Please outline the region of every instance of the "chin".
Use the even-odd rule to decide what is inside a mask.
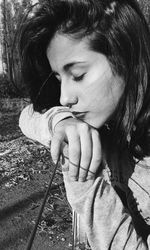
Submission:
[[[95,122],[93,118],[93,120],[89,119],[84,119],[84,122],[88,123],[88,124],[96,129],[97,129],[101,128],[104,124],[105,123],[101,121],[97,121],[97,119]]]

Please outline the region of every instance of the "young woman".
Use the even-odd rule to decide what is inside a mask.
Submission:
[[[150,33],[145,20],[136,2],[132,0],[46,0],[41,2],[24,25],[21,32],[20,48],[24,81],[28,85],[31,98],[33,104],[23,110],[20,119],[20,126],[24,134],[33,139],[37,140],[47,146],[51,145],[52,158],[56,162],[61,158],[65,185],[68,199],[74,211],[74,228],[77,239],[75,249],[80,249],[80,243],[84,243],[86,248],[90,247],[92,250],[149,249],[150,219],[150,79]]]

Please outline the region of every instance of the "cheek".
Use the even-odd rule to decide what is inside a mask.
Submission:
[[[100,104],[107,100],[112,96],[111,89],[111,80],[109,80],[105,78],[101,77],[97,77],[95,80],[95,78],[90,81],[88,81],[88,84],[84,87],[84,91],[83,94],[85,99],[86,97],[86,102],[87,102],[91,105],[89,106],[102,105]]]
[[[99,111],[113,112],[117,105],[122,95],[124,89],[124,85],[121,79],[118,77],[110,76],[112,77],[100,77],[91,81],[90,82],[84,89],[83,94],[83,99],[85,104],[91,109],[96,112],[96,111],[100,110]]]

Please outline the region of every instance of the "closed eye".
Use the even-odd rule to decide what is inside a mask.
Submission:
[[[82,81],[86,73],[85,73],[79,76],[73,76],[73,80],[77,82],[81,81],[81,79]]]

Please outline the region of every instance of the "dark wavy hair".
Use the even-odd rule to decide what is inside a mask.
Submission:
[[[43,0],[33,9],[30,15],[23,24],[20,35],[20,52],[22,63],[22,73],[25,84],[28,86],[32,102],[35,110],[40,112],[43,110],[59,104],[60,88],[56,78],[52,73],[46,54],[46,50],[48,45],[56,32],[60,32],[63,34],[68,34],[72,36],[76,39],[80,39],[84,37],[88,37],[90,46],[92,50],[104,54],[109,60],[113,73],[123,77],[125,84],[125,89],[114,115],[112,117],[110,123],[112,127],[114,141],[123,148],[128,144],[129,149],[136,158],[141,159],[145,156],[150,154],[150,34],[148,26],[144,17],[136,1],[134,0]]]

